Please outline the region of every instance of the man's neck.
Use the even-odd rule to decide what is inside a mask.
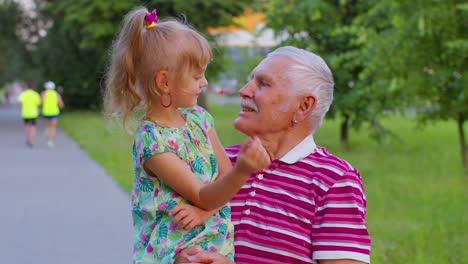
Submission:
[[[295,128],[288,131],[284,131],[277,133],[264,136],[258,135],[263,145],[267,151],[270,156],[271,160],[275,160],[282,157],[298,144],[303,141],[306,137],[310,135],[309,131],[303,129]]]

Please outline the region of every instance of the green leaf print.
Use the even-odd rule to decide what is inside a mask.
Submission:
[[[224,235],[227,233],[227,225],[225,223],[221,223],[218,228],[218,232]]]
[[[137,158],[138,156],[137,149],[136,151],[136,146],[137,145],[133,144],[132,149],[132,153],[133,157]]]
[[[153,192],[154,190],[154,184],[152,180],[147,178],[141,178],[139,185],[139,189],[143,192]]]
[[[157,241],[158,245],[160,243],[162,239],[167,238],[168,234],[168,229],[166,225],[162,224],[160,224],[158,228],[158,234]]]
[[[206,251],[208,251],[208,240],[204,239],[206,240],[201,241],[203,242],[198,243],[196,243]]]
[[[193,239],[197,234],[196,230],[194,229],[192,229],[189,233],[184,236],[184,241],[187,242]]]
[[[231,215],[231,212],[228,206],[223,206],[225,207],[221,208],[219,212],[221,217],[224,219],[229,219]]]
[[[156,211],[155,218],[155,222],[157,225],[160,224],[161,221],[163,217],[163,212],[161,211]]]
[[[194,173],[199,174],[204,174],[203,163],[203,162],[200,156],[197,155],[193,161],[191,161],[191,165],[194,171]]]
[[[144,147],[143,152],[143,157],[145,160],[151,157],[152,155],[151,151],[148,147]]]
[[[217,162],[216,158],[214,154],[210,154],[210,162],[212,169],[212,176],[216,173],[218,168],[217,163]]]
[[[166,210],[170,210],[173,209],[176,205],[177,207],[177,202],[173,200],[168,200],[170,201],[167,201],[168,206],[167,206]]]
[[[190,141],[193,141],[192,135],[190,130],[187,130],[187,135]]]
[[[132,207],[133,215],[137,217],[141,220],[143,219],[145,215],[143,215],[145,214],[141,212],[139,207],[135,206],[133,208]]]
[[[169,237],[168,235],[169,240],[174,241],[178,241],[180,240],[182,236],[180,232],[173,232],[169,233]]]

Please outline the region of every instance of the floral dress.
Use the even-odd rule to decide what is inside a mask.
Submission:
[[[160,153],[173,152],[185,163],[202,182],[206,184],[214,181],[218,175],[218,168],[214,153],[207,132],[214,126],[212,116],[199,105],[192,108],[180,109],[186,120],[183,126],[176,128],[163,127],[153,122],[144,120],[140,124],[136,130],[132,153],[134,172],[132,198],[132,211],[134,230],[133,264],[148,263],[172,263],[175,259],[177,253],[188,246],[199,245],[207,251],[220,253],[232,259],[234,255],[233,238],[233,226],[230,220],[231,213],[229,207],[225,206],[206,221],[204,225],[196,227],[189,231],[178,229],[170,223],[173,217],[168,215],[167,211],[179,204],[189,203],[157,177],[149,177],[143,168],[144,162],[152,156]]]

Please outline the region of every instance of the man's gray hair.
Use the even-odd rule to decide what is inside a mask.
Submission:
[[[333,76],[331,71],[325,62],[320,56],[308,51],[290,46],[286,46],[277,49],[268,54],[267,58],[279,55],[283,55],[291,59],[296,63],[285,72],[285,76],[289,82],[288,93],[293,96],[302,95],[313,95],[316,99],[316,105],[311,115],[312,122],[314,126],[312,133],[316,129],[321,126],[324,116],[328,111],[333,100],[333,95],[334,83]]]

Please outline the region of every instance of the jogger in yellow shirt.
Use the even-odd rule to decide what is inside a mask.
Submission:
[[[26,142],[27,146],[32,147],[34,146],[36,134],[36,121],[39,115],[38,107],[41,105],[41,98],[39,94],[33,89],[32,82],[28,81],[27,84],[27,89],[21,93],[19,97],[19,101],[21,105],[21,112],[24,123],[24,127],[26,136]]]
[[[53,140],[55,136],[57,121],[60,114],[60,109],[63,109],[64,105],[63,101],[59,93],[55,89],[55,82],[49,81],[44,84],[45,91],[43,91],[41,95],[43,103],[42,108],[42,115],[45,121],[46,130],[47,134],[47,144],[51,149],[54,145]]]

